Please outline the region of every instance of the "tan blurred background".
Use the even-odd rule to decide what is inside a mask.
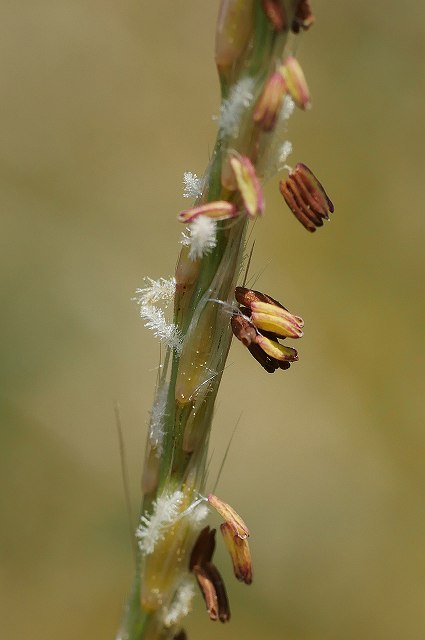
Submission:
[[[113,638],[132,575],[132,562],[112,402],[120,401],[135,511],[137,507],[146,417],[152,399],[158,344],[142,325],[130,297],[144,275],[169,277],[173,273],[180,230],[174,216],[187,203],[180,194],[183,170],[202,172],[214,140],[219,91],[213,61],[213,34],[218,1],[52,0],[25,2],[2,0],[0,8],[0,168],[2,223],[1,412],[0,636],[12,640]],[[226,628],[208,622],[200,596],[188,625],[189,639],[254,638],[300,640],[424,640],[425,557],[425,438],[422,416],[423,340],[423,186],[425,29],[422,2],[349,2],[327,3],[315,1],[317,24],[301,41],[300,55],[313,95],[313,111],[292,117],[289,134],[295,150],[290,162],[304,161],[316,171],[337,206],[331,223],[312,237],[302,229],[279,198],[276,177],[267,185],[267,218],[257,226],[253,273],[264,271],[257,284],[306,318],[306,335],[299,347],[302,360],[288,372],[269,376],[236,344],[232,350],[218,405],[213,442],[212,481],[242,407],[243,413],[219,486],[220,494],[237,506],[251,526],[256,579],[250,590],[230,579],[229,561],[222,552],[220,563],[228,582],[234,620]]]

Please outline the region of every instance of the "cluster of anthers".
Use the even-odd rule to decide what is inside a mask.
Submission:
[[[293,348],[282,345],[279,341],[288,337],[293,338],[299,338],[303,336],[302,328],[304,323],[301,317],[293,315],[278,301],[266,294],[242,287],[236,287],[235,296],[239,304],[238,311],[234,313],[231,319],[231,326],[234,334],[248,349],[253,356],[267,372],[272,373],[279,369],[288,369],[291,363],[298,360],[297,351]]]
[[[208,614],[211,620],[216,621],[227,622],[230,618],[230,610],[224,582],[218,570],[212,561],[213,554],[215,549],[215,529],[211,529],[207,526],[200,533],[194,546],[190,557],[189,568],[195,577],[205,601]],[[248,543],[249,531],[245,523],[232,507],[211,493],[207,499],[210,505],[215,508],[224,520],[220,527],[221,532],[232,561],[235,577],[246,584],[252,584],[252,566],[250,550]]]

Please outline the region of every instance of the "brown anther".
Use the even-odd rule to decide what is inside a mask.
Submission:
[[[296,7],[295,11],[295,15],[292,23],[291,28],[294,33],[299,33],[300,29],[307,30],[311,27],[315,20],[314,16],[311,9],[310,0],[299,0]]]
[[[288,181],[284,181],[282,180],[279,185],[280,192],[284,198],[286,203],[296,217],[307,230],[311,232],[316,232],[316,226],[298,205],[288,185]]]
[[[286,310],[286,308],[279,302],[270,296],[261,292],[243,287],[239,286],[235,288],[235,297],[238,302],[246,307],[250,308],[253,302],[265,302],[269,303],[274,304]]]
[[[234,314],[231,319],[231,327],[234,335],[247,347],[255,343],[256,335],[256,331],[252,324],[246,318],[238,314]]]
[[[226,591],[222,577],[213,563],[207,563],[201,566],[197,565],[193,567],[192,571],[197,581],[204,599],[209,617],[213,621],[219,620],[224,623],[230,619],[230,610]]]
[[[252,563],[248,540],[246,539],[243,540],[236,536],[228,523],[223,523],[220,527],[221,532],[232,561],[234,573],[236,578],[248,585],[252,583]]]
[[[290,368],[291,365],[290,362],[286,361],[280,361],[279,364],[279,368],[283,369],[281,370],[286,370]]]
[[[281,1],[282,0],[262,0],[262,6],[264,12],[276,31],[281,31],[287,26],[286,21],[285,10]]]
[[[289,174],[287,179],[281,181],[279,185],[280,191],[290,209],[307,230],[313,232],[319,227],[323,225],[323,219],[329,220],[329,213],[334,212],[334,207],[321,184],[308,167],[302,163],[298,163],[293,171]]]
[[[254,344],[250,346],[249,345],[248,349],[252,355],[268,373],[274,373],[279,366],[279,363],[272,358],[267,355],[257,344]]]
[[[187,640],[187,635],[184,629],[181,629],[178,633],[173,636],[173,640]]]
[[[189,563],[189,568],[191,572],[196,565],[201,566],[212,560],[213,555],[215,548],[215,529],[210,530],[210,526],[207,526],[201,530],[192,550]]]
[[[308,196],[304,197],[304,193],[300,193],[299,185],[294,175],[289,178],[287,182],[288,189],[291,192],[296,204],[299,208],[303,209],[307,216],[316,227],[323,225],[323,220],[319,213],[317,212],[316,207],[312,206],[311,200]]]
[[[221,575],[216,567],[213,563],[208,563],[205,568],[214,587],[216,593],[218,608],[218,619],[223,623],[230,620],[230,609],[225,586]]]
[[[321,204],[324,209],[331,213],[334,213],[334,206],[327,194],[323,186],[310,169],[303,163],[298,163],[295,168],[295,172],[304,183],[310,194],[314,197],[318,204]]]
[[[205,602],[208,614],[211,620],[214,621],[218,619],[218,604],[217,593],[207,568],[196,565],[192,570],[198,583]]]
[[[207,499],[209,504],[216,510],[232,529],[234,534],[235,535],[242,539],[249,537],[249,529],[241,517],[232,506],[222,500],[217,496],[213,494],[209,494]]]
[[[224,583],[220,574],[215,565],[211,562],[215,547],[215,529],[210,530],[207,525],[200,533],[194,546],[190,557],[189,566],[190,571],[194,574],[204,598],[210,619],[214,621],[218,619],[222,622],[227,622],[230,618],[230,610]]]
[[[328,207],[324,200],[320,201],[318,197],[308,190],[307,185],[301,174],[296,170],[291,177],[291,188],[296,198],[297,199],[307,204],[311,212],[315,213],[320,217],[328,220],[329,218]]]

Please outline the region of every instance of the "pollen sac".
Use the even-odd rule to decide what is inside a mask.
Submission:
[[[229,161],[234,174],[238,189],[241,195],[244,205],[249,217],[254,218],[264,213],[264,199],[262,189],[254,167],[251,161],[248,157],[233,153],[230,157]]]
[[[292,23],[291,28],[294,33],[299,33],[300,29],[307,30],[313,25],[315,19],[311,9],[310,0],[299,0],[295,10],[295,15]]]
[[[286,310],[286,308],[279,302],[270,296],[261,292],[243,287],[239,286],[235,288],[235,297],[238,302],[246,307],[250,308],[253,302],[265,302],[273,304],[282,308]]]
[[[264,132],[273,130],[277,120],[286,90],[286,83],[281,73],[277,71],[270,76],[256,105],[253,115],[254,122],[258,124]]]
[[[282,74],[286,84],[287,91],[290,95],[298,107],[304,110],[310,107],[311,103],[309,89],[302,69],[296,58],[292,56],[288,56],[284,62],[283,66],[279,70]]]
[[[293,362],[298,360],[298,356],[297,351],[293,348],[282,345],[276,340],[274,340],[260,334],[256,335],[256,342],[267,355],[274,359],[281,361]]]
[[[247,348],[256,342],[257,333],[251,322],[246,318],[242,315],[234,314],[231,319],[231,326],[233,333]]]
[[[219,619],[222,623],[227,622],[230,618],[230,610],[226,591],[223,580],[215,565],[210,562],[202,566],[197,565],[193,568],[193,572],[205,601],[208,614],[212,621]]]
[[[253,302],[251,306],[252,313],[250,318],[256,328],[272,333],[279,337],[284,337],[299,338],[303,336],[302,328],[304,324],[303,320],[299,316],[295,316],[286,310],[273,304],[262,302]]]
[[[209,504],[216,509],[216,510],[230,527],[236,536],[242,539],[249,537],[249,529],[236,511],[228,504],[211,493],[208,497]]]
[[[225,220],[239,215],[239,212],[234,204],[227,201],[214,201],[212,202],[206,203],[181,212],[178,216],[178,221],[185,223],[191,223],[199,216],[204,215],[217,221]]]
[[[252,583],[252,564],[251,555],[247,539],[242,539],[235,535],[232,529],[228,523],[223,523],[220,528],[226,546],[231,557],[234,573],[236,578],[248,585]]]
[[[267,355],[259,345],[255,344],[247,348],[251,354],[260,364],[264,368],[266,372],[270,373],[274,373],[278,368],[286,369],[290,367],[290,363],[285,361],[279,361]]]
[[[194,566],[199,565],[199,566],[211,561],[215,550],[215,529],[211,529],[207,526],[201,530],[195,543],[192,550],[189,563],[189,568],[192,572]]]
[[[280,191],[289,207],[296,217],[308,231],[313,232],[319,227],[323,225],[323,220],[329,220],[329,214],[334,212],[334,207],[331,201],[327,195],[322,185],[309,168],[304,164],[298,163],[293,171],[291,171],[286,180],[282,180],[279,185]]]
[[[282,31],[287,26],[286,22],[285,10],[281,1],[282,0],[262,0],[262,6],[264,12],[276,31]]]

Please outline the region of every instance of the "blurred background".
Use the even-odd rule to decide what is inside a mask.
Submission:
[[[185,169],[202,174],[214,142],[219,93],[212,55],[218,1],[50,0],[20,3],[1,0],[0,168],[2,221],[1,406],[0,630],[2,638],[41,640],[114,637],[133,572],[128,522],[124,504],[113,402],[119,401],[127,452],[133,504],[137,511],[147,415],[152,398],[158,360],[158,343],[143,326],[131,297],[146,275],[156,278],[173,275],[181,229],[174,216],[187,205],[180,186]],[[306,162],[316,172],[337,207],[331,223],[311,236],[297,222],[279,196],[277,176],[266,185],[267,217],[255,228],[256,248],[251,272],[260,276],[256,284],[305,318],[307,331],[299,347],[301,361],[288,372],[268,376],[239,344],[233,345],[218,402],[212,449],[212,483],[242,408],[242,414],[219,485],[218,492],[241,512],[251,527],[256,580],[250,589],[232,580],[228,557],[220,549],[217,562],[227,580],[233,616],[228,626],[209,623],[200,595],[187,625],[189,638],[258,638],[292,640],[424,640],[425,555],[425,436],[422,419],[424,218],[422,206],[425,81],[425,32],[422,3],[378,2],[340,0],[337,4],[315,1],[316,26],[301,39],[299,54],[313,97],[313,110],[293,115],[288,135],[295,148],[289,163]]]

